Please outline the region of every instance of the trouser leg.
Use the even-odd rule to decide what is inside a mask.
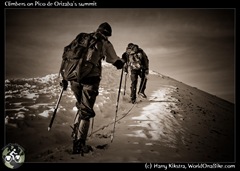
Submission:
[[[76,105],[76,106],[78,109],[78,111],[75,120],[75,124],[80,123],[80,120],[88,120],[93,117],[95,116],[95,114],[94,110],[93,110],[96,99],[96,98],[98,95],[98,90],[100,81],[98,78],[95,82],[90,85],[91,84],[80,84],[76,82],[72,82],[71,84],[71,88],[77,100]]]
[[[80,112],[81,112],[80,107],[82,96],[82,92],[83,86],[81,86],[78,82],[72,81],[71,84],[71,89],[77,101],[76,104],[76,106],[78,110],[75,117],[74,122],[73,130],[72,134],[72,138],[75,140],[77,140],[79,135],[79,130],[80,118],[79,120]]]
[[[79,154],[83,155],[83,153],[88,153],[90,149],[90,147],[89,149],[87,145],[86,147],[86,142],[89,128],[90,122],[89,120],[81,120],[79,124],[79,139],[74,139],[73,142],[73,154]]]
[[[144,73],[141,73],[140,78],[141,76],[141,80],[138,93],[143,93],[144,94],[146,87],[147,81],[146,77]]]
[[[136,98],[136,91],[138,79],[138,75],[137,75],[136,71],[132,70],[131,73],[131,88],[130,86],[131,90],[131,94],[130,97],[131,95],[131,100],[135,100]]]
[[[83,156],[83,152],[86,152],[90,150],[85,148],[90,122],[90,118],[94,117],[95,113],[93,109],[98,93],[99,84],[100,80],[97,80],[96,82],[90,85],[88,84],[79,84],[74,86],[73,84],[72,89],[74,91],[74,95],[76,96],[77,101],[76,105],[78,109],[77,115],[75,121],[74,127],[76,132],[77,132],[74,137],[73,144],[73,153],[77,153],[77,154],[81,153]],[[79,132],[79,137],[78,135]]]

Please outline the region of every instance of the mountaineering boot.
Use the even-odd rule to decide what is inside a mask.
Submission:
[[[143,98],[147,98],[147,97],[144,92],[139,92],[141,93],[137,93]]]
[[[133,99],[132,97],[131,102],[133,105],[136,101],[136,99],[134,98]]]
[[[79,125],[80,124],[79,121],[80,123],[79,116],[81,111],[79,109],[79,105],[77,102],[76,105],[78,109],[78,110],[75,117],[74,121],[74,125],[73,126],[69,126],[71,127],[73,131],[72,132],[71,137],[76,140],[78,139],[78,135]]]
[[[72,135],[71,135],[73,139],[73,149],[72,154],[80,154],[81,150],[79,147],[79,143],[80,143],[78,140],[78,135],[79,127],[79,123],[77,123],[79,122],[75,123],[73,127],[71,127],[73,130]]]
[[[75,139],[73,141],[73,149],[72,154],[80,154],[80,152],[82,156],[83,154],[81,152],[81,145],[80,147],[81,142],[79,140]]]
[[[73,150],[72,154],[81,154],[81,156],[84,156],[84,153],[90,153],[88,152],[93,151],[92,147],[88,145],[84,144],[86,143],[84,140],[80,139],[76,140],[74,140],[73,143]]]
[[[90,121],[88,120],[82,120],[80,121],[79,130],[79,139],[75,139],[73,142],[73,154],[81,154],[83,157],[83,153],[88,153],[93,150],[92,149],[91,146],[86,145],[86,141],[89,127],[90,123]]]

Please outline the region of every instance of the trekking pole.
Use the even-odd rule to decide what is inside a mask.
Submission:
[[[126,87],[126,85],[128,73],[126,71],[125,76],[125,80],[124,87],[124,91],[123,95],[125,95]]]
[[[50,123],[48,127],[48,131],[50,131],[51,128],[56,115],[56,114],[58,107],[59,104],[64,90],[64,88],[62,88],[60,94],[58,98],[57,103],[54,110]]]
[[[123,68],[121,72],[120,82],[118,94],[116,106],[116,111],[115,116],[113,129],[111,137],[111,144],[112,142],[114,137],[115,127],[117,115],[118,109],[119,100],[121,88],[123,73]]]

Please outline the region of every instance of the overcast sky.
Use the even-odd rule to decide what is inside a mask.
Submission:
[[[43,76],[53,73],[58,73],[62,55],[63,47],[70,43],[79,32],[91,32],[96,30],[99,24],[106,21],[112,26],[113,33],[109,40],[112,42],[118,55],[121,56],[125,49],[128,43],[132,42],[137,44],[145,51],[149,58],[150,64],[150,69],[207,92],[232,102],[235,100],[235,22],[235,9],[183,9],[143,8],[139,9],[135,8],[120,9],[114,8],[84,9],[80,8],[73,9],[54,8],[50,9],[5,9],[6,22],[5,26],[6,50],[5,56],[6,62],[6,78],[24,78]]]

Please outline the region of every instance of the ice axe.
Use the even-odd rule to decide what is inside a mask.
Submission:
[[[64,90],[63,86],[61,90],[61,91],[56,104],[52,117],[50,123],[48,127],[48,131],[50,131],[51,128],[56,115],[59,104]]]

